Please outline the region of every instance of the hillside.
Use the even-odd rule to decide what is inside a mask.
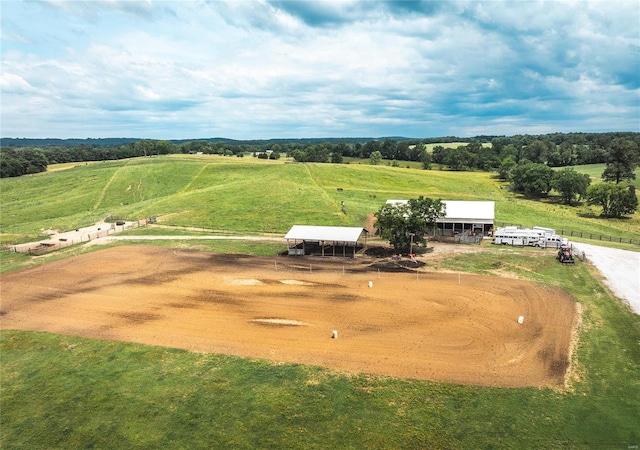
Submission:
[[[627,238],[640,236],[640,214],[622,220],[604,220],[597,217],[598,210],[589,206],[569,207],[559,204],[555,198],[533,201],[514,194],[488,173],[434,171],[353,163],[341,165],[317,164],[296,164],[288,162],[206,155],[169,155],[158,157],[51,167],[47,173],[11,179],[0,179],[2,211],[0,222],[3,243],[34,239],[48,229],[69,230],[97,222],[108,216],[136,219],[156,217],[167,224],[239,231],[284,233],[294,224],[361,226],[388,199],[412,198],[422,195],[435,198],[469,200],[494,200],[496,204],[496,221],[530,226],[535,225]],[[343,200],[348,214],[343,214],[340,205]]]

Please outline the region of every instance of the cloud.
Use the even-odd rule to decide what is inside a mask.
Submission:
[[[241,138],[403,135],[414,136],[489,134],[514,134],[525,130],[570,131],[638,130],[640,105],[640,32],[637,26],[637,5],[632,2],[515,2],[277,1],[255,0],[247,1],[180,2],[122,1],[77,2],[51,1],[3,3],[2,30],[2,136],[33,136],[34,130],[44,136],[72,137],[79,129],[96,137],[127,136],[164,138],[218,136]]]

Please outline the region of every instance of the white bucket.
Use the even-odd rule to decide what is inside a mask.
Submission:
[[[337,330],[333,330],[332,335],[332,339],[336,339],[338,338],[338,334]]]
[[[524,316],[519,316],[518,320],[518,324],[523,324],[524,320]]]
[[[368,283],[369,288],[372,288],[373,287],[373,283],[374,282],[370,281]]]

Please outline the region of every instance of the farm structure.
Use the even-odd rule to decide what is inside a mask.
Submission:
[[[351,256],[355,257],[358,250],[366,247],[366,238],[367,232],[364,228],[355,227],[318,226],[298,225],[294,225],[284,237],[287,242],[288,250],[288,255],[310,255],[333,256]],[[364,235],[364,244],[360,245],[359,242]]]
[[[481,236],[488,236],[492,231],[494,227],[495,217],[495,201],[465,201],[443,200],[442,202],[445,206],[445,216],[437,219],[436,222],[437,230],[434,230],[434,235],[447,236],[461,235],[463,234]],[[408,200],[387,200],[386,204],[407,204]]]

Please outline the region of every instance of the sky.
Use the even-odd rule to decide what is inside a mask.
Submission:
[[[0,133],[2,137],[197,139],[215,137],[251,139],[406,136],[421,137],[534,134],[571,132],[640,131],[640,0],[574,1],[332,1],[220,0],[204,1],[106,0],[102,1],[4,0],[0,1],[1,35]]]

